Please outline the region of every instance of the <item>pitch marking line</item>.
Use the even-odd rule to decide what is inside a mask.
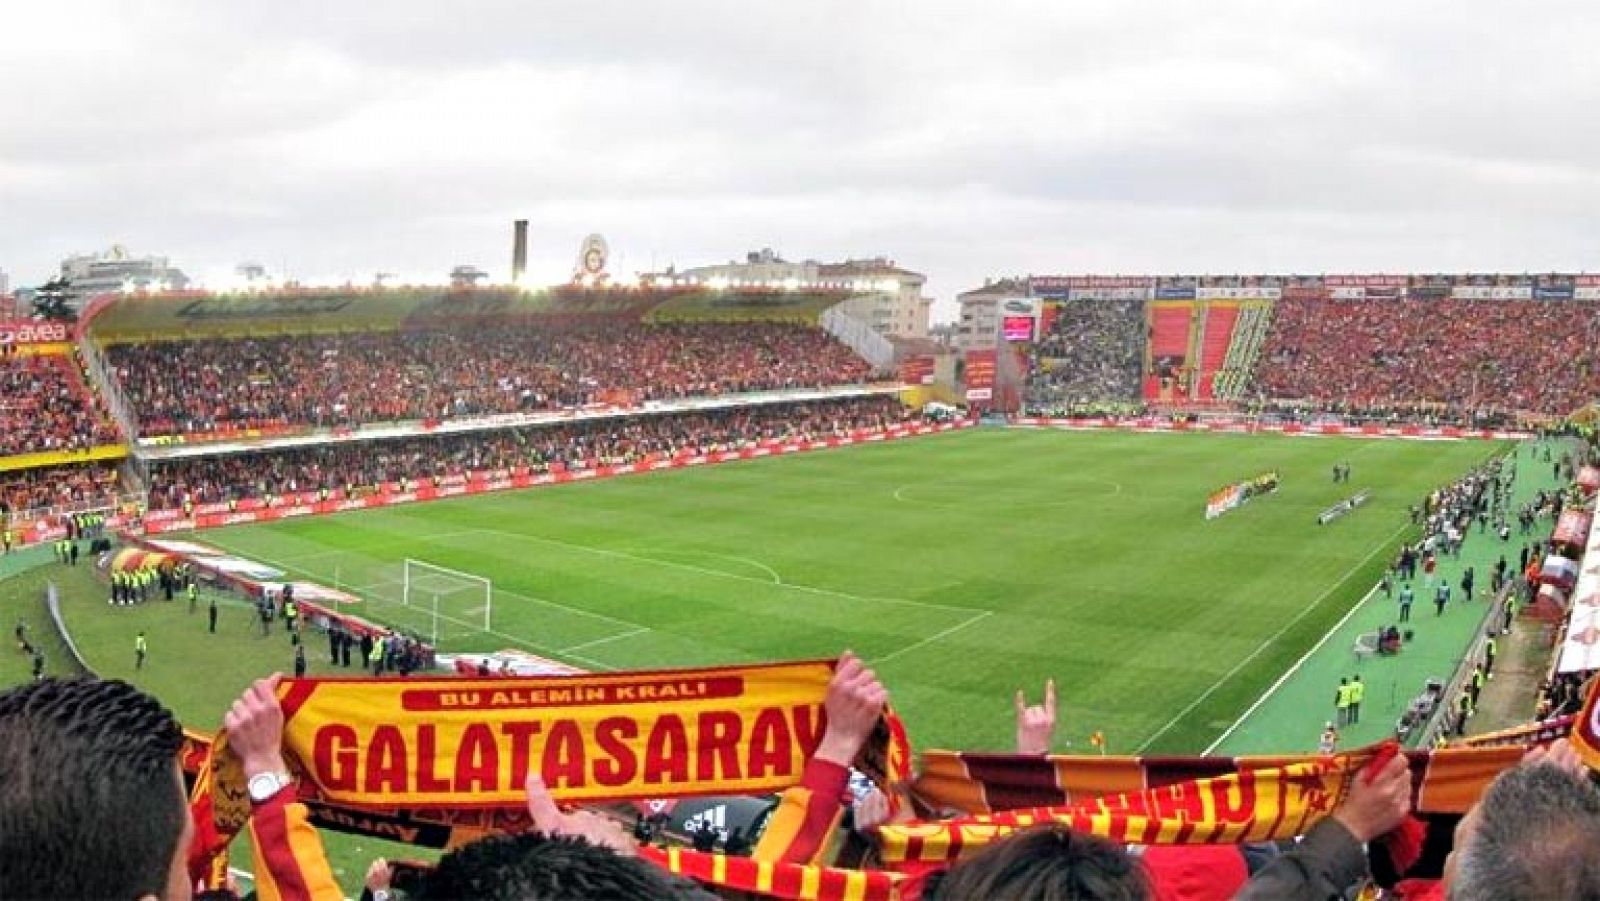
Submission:
[[[1209,756],[1258,709],[1302,667],[1306,661],[1343,627],[1371,599],[1378,589],[1374,587],[1338,621],[1328,632],[1287,670],[1242,714],[1213,742],[1202,752],[1202,756]]]
[[[878,666],[912,651],[945,638],[985,619],[992,615],[994,611],[985,610],[949,628],[915,642],[889,654],[874,660],[868,661],[871,665]]]
[[[1241,660],[1208,688],[1135,749],[1136,754],[1141,753],[1213,694],[1253,660],[1313,611],[1377,554],[1385,550],[1395,538],[1401,535],[1410,527],[1411,523],[1404,523],[1393,534],[1382,541],[1365,557],[1351,568],[1337,581],[1275,633],[1259,645],[1252,653]]]
[[[660,548],[641,548],[631,552],[642,557],[651,554],[663,555],[667,557],[695,557],[734,561],[761,570],[769,576],[772,584],[777,585],[786,584],[780,574],[772,567],[754,558],[714,552],[687,549],[683,550],[676,550]],[[667,562],[654,557],[648,557],[657,562]]]
[[[650,632],[650,628],[641,628],[634,630],[615,634],[573,645],[560,649],[558,653],[567,654],[577,650],[589,648],[599,645],[632,637]]]
[[[406,544],[414,541],[413,537],[401,535],[389,535],[388,537],[377,540],[364,545],[364,550],[369,550]],[[339,557],[349,554],[357,554],[366,557],[364,553],[347,549],[332,549],[299,556],[297,560],[307,561],[327,557]],[[341,511],[345,512],[363,512],[361,511]]]
[[[614,671],[618,668],[596,659],[544,645],[504,632],[462,620],[440,613],[437,618],[466,628],[478,633],[489,634],[533,650],[556,655],[564,655],[576,661],[607,671]],[[326,574],[282,561],[273,559],[253,551],[249,552],[240,549],[227,547],[213,540],[214,545],[235,554],[244,555],[248,553],[250,557],[292,571],[298,571],[317,578],[328,578]],[[526,598],[560,607],[552,602],[544,602],[540,599]],[[633,625],[638,629],[649,631],[649,627]],[[393,607],[393,602],[377,601]],[[510,596],[525,597],[508,592]],[[358,592],[350,591],[360,597]]]
[[[454,534],[489,534],[551,545],[611,558],[622,559],[692,572],[704,575],[748,583],[772,586],[823,596],[869,603],[879,603],[927,609],[934,609],[971,614],[985,611],[981,608],[956,606],[898,598],[868,596],[858,595],[790,582],[773,583],[767,580],[678,562],[645,557],[620,551],[594,547],[541,536],[490,528],[480,528]],[[444,536],[418,536],[426,539]]]
[[[650,628],[638,623],[571,606],[542,597],[530,595],[493,585],[492,590],[497,594],[555,608],[586,617],[633,629]],[[378,587],[399,588],[404,584],[401,580],[374,583],[362,589],[344,589],[356,593]],[[265,558],[258,554],[252,554],[257,558],[274,565],[283,566],[299,566],[304,572],[303,563],[305,558],[295,558],[296,564],[287,564]],[[253,555],[249,552],[232,549],[226,549],[233,553],[248,557]],[[469,530],[462,532],[449,534],[460,535],[469,534],[482,530]]]

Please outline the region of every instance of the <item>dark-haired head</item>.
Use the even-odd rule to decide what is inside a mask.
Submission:
[[[421,890],[412,896],[418,901],[448,901],[470,898],[480,901],[608,901],[612,899],[663,899],[685,901],[715,898],[691,884],[677,880],[642,859],[625,857],[576,837],[552,836],[533,832],[516,835],[492,836],[467,845],[445,855],[424,881]]]
[[[949,870],[938,884],[936,901],[1145,901],[1153,895],[1140,863],[1115,844],[1099,837],[1078,833],[1059,825],[1044,825],[1011,835]]]
[[[170,712],[151,697],[121,681],[47,679],[0,693],[0,899],[188,899],[189,893],[185,862],[191,826],[177,762],[183,732]]]

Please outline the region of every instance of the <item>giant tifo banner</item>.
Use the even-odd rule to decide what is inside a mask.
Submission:
[[[251,598],[280,595],[290,585],[302,615],[315,627],[326,630],[336,626],[355,635],[390,635],[394,630],[350,612],[361,609],[362,598],[343,591],[307,581],[289,580],[282,570],[196,542],[144,537],[128,537],[129,546],[117,552],[111,559],[112,568],[125,570],[150,565],[161,567],[181,561],[191,563],[198,572],[218,582],[235,587]],[[433,664],[433,647],[422,644],[424,659]]]
[[[310,491],[278,496],[268,500],[254,498],[234,503],[201,504],[188,513],[174,508],[147,513],[142,522],[147,535],[248,523],[269,522],[296,517],[386,507],[395,505],[627,475],[760,458],[935,434],[971,427],[977,423],[963,420],[955,422],[892,426],[884,429],[859,430],[847,435],[809,441],[789,442],[764,442],[752,447],[706,454],[682,453],[672,457],[662,456],[631,464],[611,466],[589,460],[584,466],[537,474],[523,466],[507,470],[478,471],[419,484],[385,483],[368,492],[349,497],[341,490],[324,494]]]
[[[832,671],[831,660],[710,669],[491,680],[427,679],[383,680],[302,679],[285,681],[280,690],[285,713],[285,747],[320,799],[343,804],[439,808],[523,807],[528,774],[540,774],[558,800],[577,802],[774,792],[796,784],[824,729],[823,700]]]
[[[996,381],[997,351],[991,350],[969,350],[965,356],[964,377],[966,388],[965,398],[969,401],[988,401],[993,399]]]
[[[1281,478],[1278,471],[1274,470],[1259,475],[1249,480],[1227,486],[1208,497],[1205,514],[1207,520],[1216,518],[1247,503],[1252,499],[1263,494],[1276,492]]]
[[[1239,506],[1243,503],[1243,486],[1235,484],[1214,493],[1208,497],[1205,512],[1206,519],[1214,519]]]

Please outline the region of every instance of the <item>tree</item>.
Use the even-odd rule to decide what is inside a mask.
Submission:
[[[76,321],[77,315],[69,304],[70,281],[63,277],[59,277],[46,283],[35,290],[32,303],[34,317],[58,321]]]

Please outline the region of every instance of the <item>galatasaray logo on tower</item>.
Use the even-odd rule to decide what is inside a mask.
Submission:
[[[610,277],[606,269],[609,255],[608,246],[602,235],[595,233],[586,237],[581,245],[574,273],[574,281],[587,285],[602,283]]]

